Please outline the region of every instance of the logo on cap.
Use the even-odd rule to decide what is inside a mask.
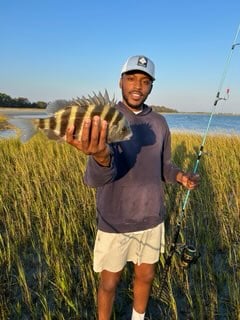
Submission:
[[[137,65],[143,67],[145,67],[146,69],[148,61],[146,57],[142,56],[143,57],[139,57],[138,60]]]

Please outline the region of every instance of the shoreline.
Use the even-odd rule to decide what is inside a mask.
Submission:
[[[210,117],[211,113],[212,112],[157,112],[163,115],[193,115],[204,115],[208,116],[209,115]],[[240,117],[240,114],[232,113],[214,113],[214,116],[233,116]]]
[[[31,112],[36,113],[42,112],[46,113],[46,108],[32,108],[24,107],[20,108],[10,107],[1,107],[0,105],[0,115],[3,114],[11,114],[15,112],[23,113],[27,112]],[[166,112],[156,111],[156,110],[154,111],[161,114],[174,115],[209,115],[211,114],[210,110],[209,112],[193,111],[188,111]],[[214,113],[214,116],[240,116],[240,113],[224,113],[220,112],[222,113]]]
[[[207,116],[209,114],[203,113],[160,113],[163,115],[169,116],[169,119],[166,117],[171,133],[176,134],[186,134],[203,136],[205,127],[208,124],[204,123],[204,127],[198,124],[194,127],[193,125],[189,125],[189,127],[182,125],[182,120],[181,116],[196,116],[195,120],[197,116]],[[0,136],[8,137],[12,137],[15,135],[11,132],[16,128],[12,124],[8,122],[8,117],[11,118],[11,116],[29,116],[29,115],[38,117],[41,114],[46,116],[46,111],[38,109],[26,108],[20,111],[16,108],[6,108],[3,113],[2,110],[4,108],[0,108]],[[240,136],[240,132],[239,128],[238,119],[234,120],[235,118],[240,117],[240,115],[236,115],[230,114],[227,115],[223,114],[215,114],[214,116],[215,118],[222,117],[226,117],[226,121],[229,117],[233,117],[233,128],[231,128],[231,122],[228,122],[228,126],[221,127],[221,123],[219,126],[211,127],[209,131],[209,135],[216,136],[222,135],[227,136]],[[176,117],[180,116],[179,123],[169,120],[176,116]],[[206,122],[208,120],[204,117]],[[9,129],[9,135],[7,132]],[[235,121],[237,124],[236,126]]]

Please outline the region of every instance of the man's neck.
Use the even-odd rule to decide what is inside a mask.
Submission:
[[[137,114],[141,112],[142,112],[144,104],[140,104],[142,105],[135,107],[137,108],[129,106],[128,104],[124,103],[124,101],[122,101],[122,102],[126,108],[127,108],[134,113]]]
[[[134,114],[138,114],[142,112],[143,108],[142,106],[141,108],[137,109],[132,109],[132,111]]]

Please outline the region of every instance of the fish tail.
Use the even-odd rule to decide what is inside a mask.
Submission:
[[[11,118],[7,121],[14,126],[20,141],[24,143],[31,139],[37,132],[38,131],[36,126],[33,120],[32,119],[18,118]]]

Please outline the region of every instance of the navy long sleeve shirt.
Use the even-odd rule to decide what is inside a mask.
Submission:
[[[129,140],[110,144],[111,154],[111,165],[108,167],[102,167],[95,161],[93,157],[89,156],[84,179],[86,184],[96,188],[96,200],[98,227],[102,231],[115,233],[132,232],[149,229],[164,221],[165,212],[163,182],[176,182],[176,175],[181,170],[171,163],[171,138],[169,128],[164,117],[154,112],[145,104],[142,113],[135,114],[124,106],[120,101],[115,107],[123,113],[130,124],[133,134]]]

